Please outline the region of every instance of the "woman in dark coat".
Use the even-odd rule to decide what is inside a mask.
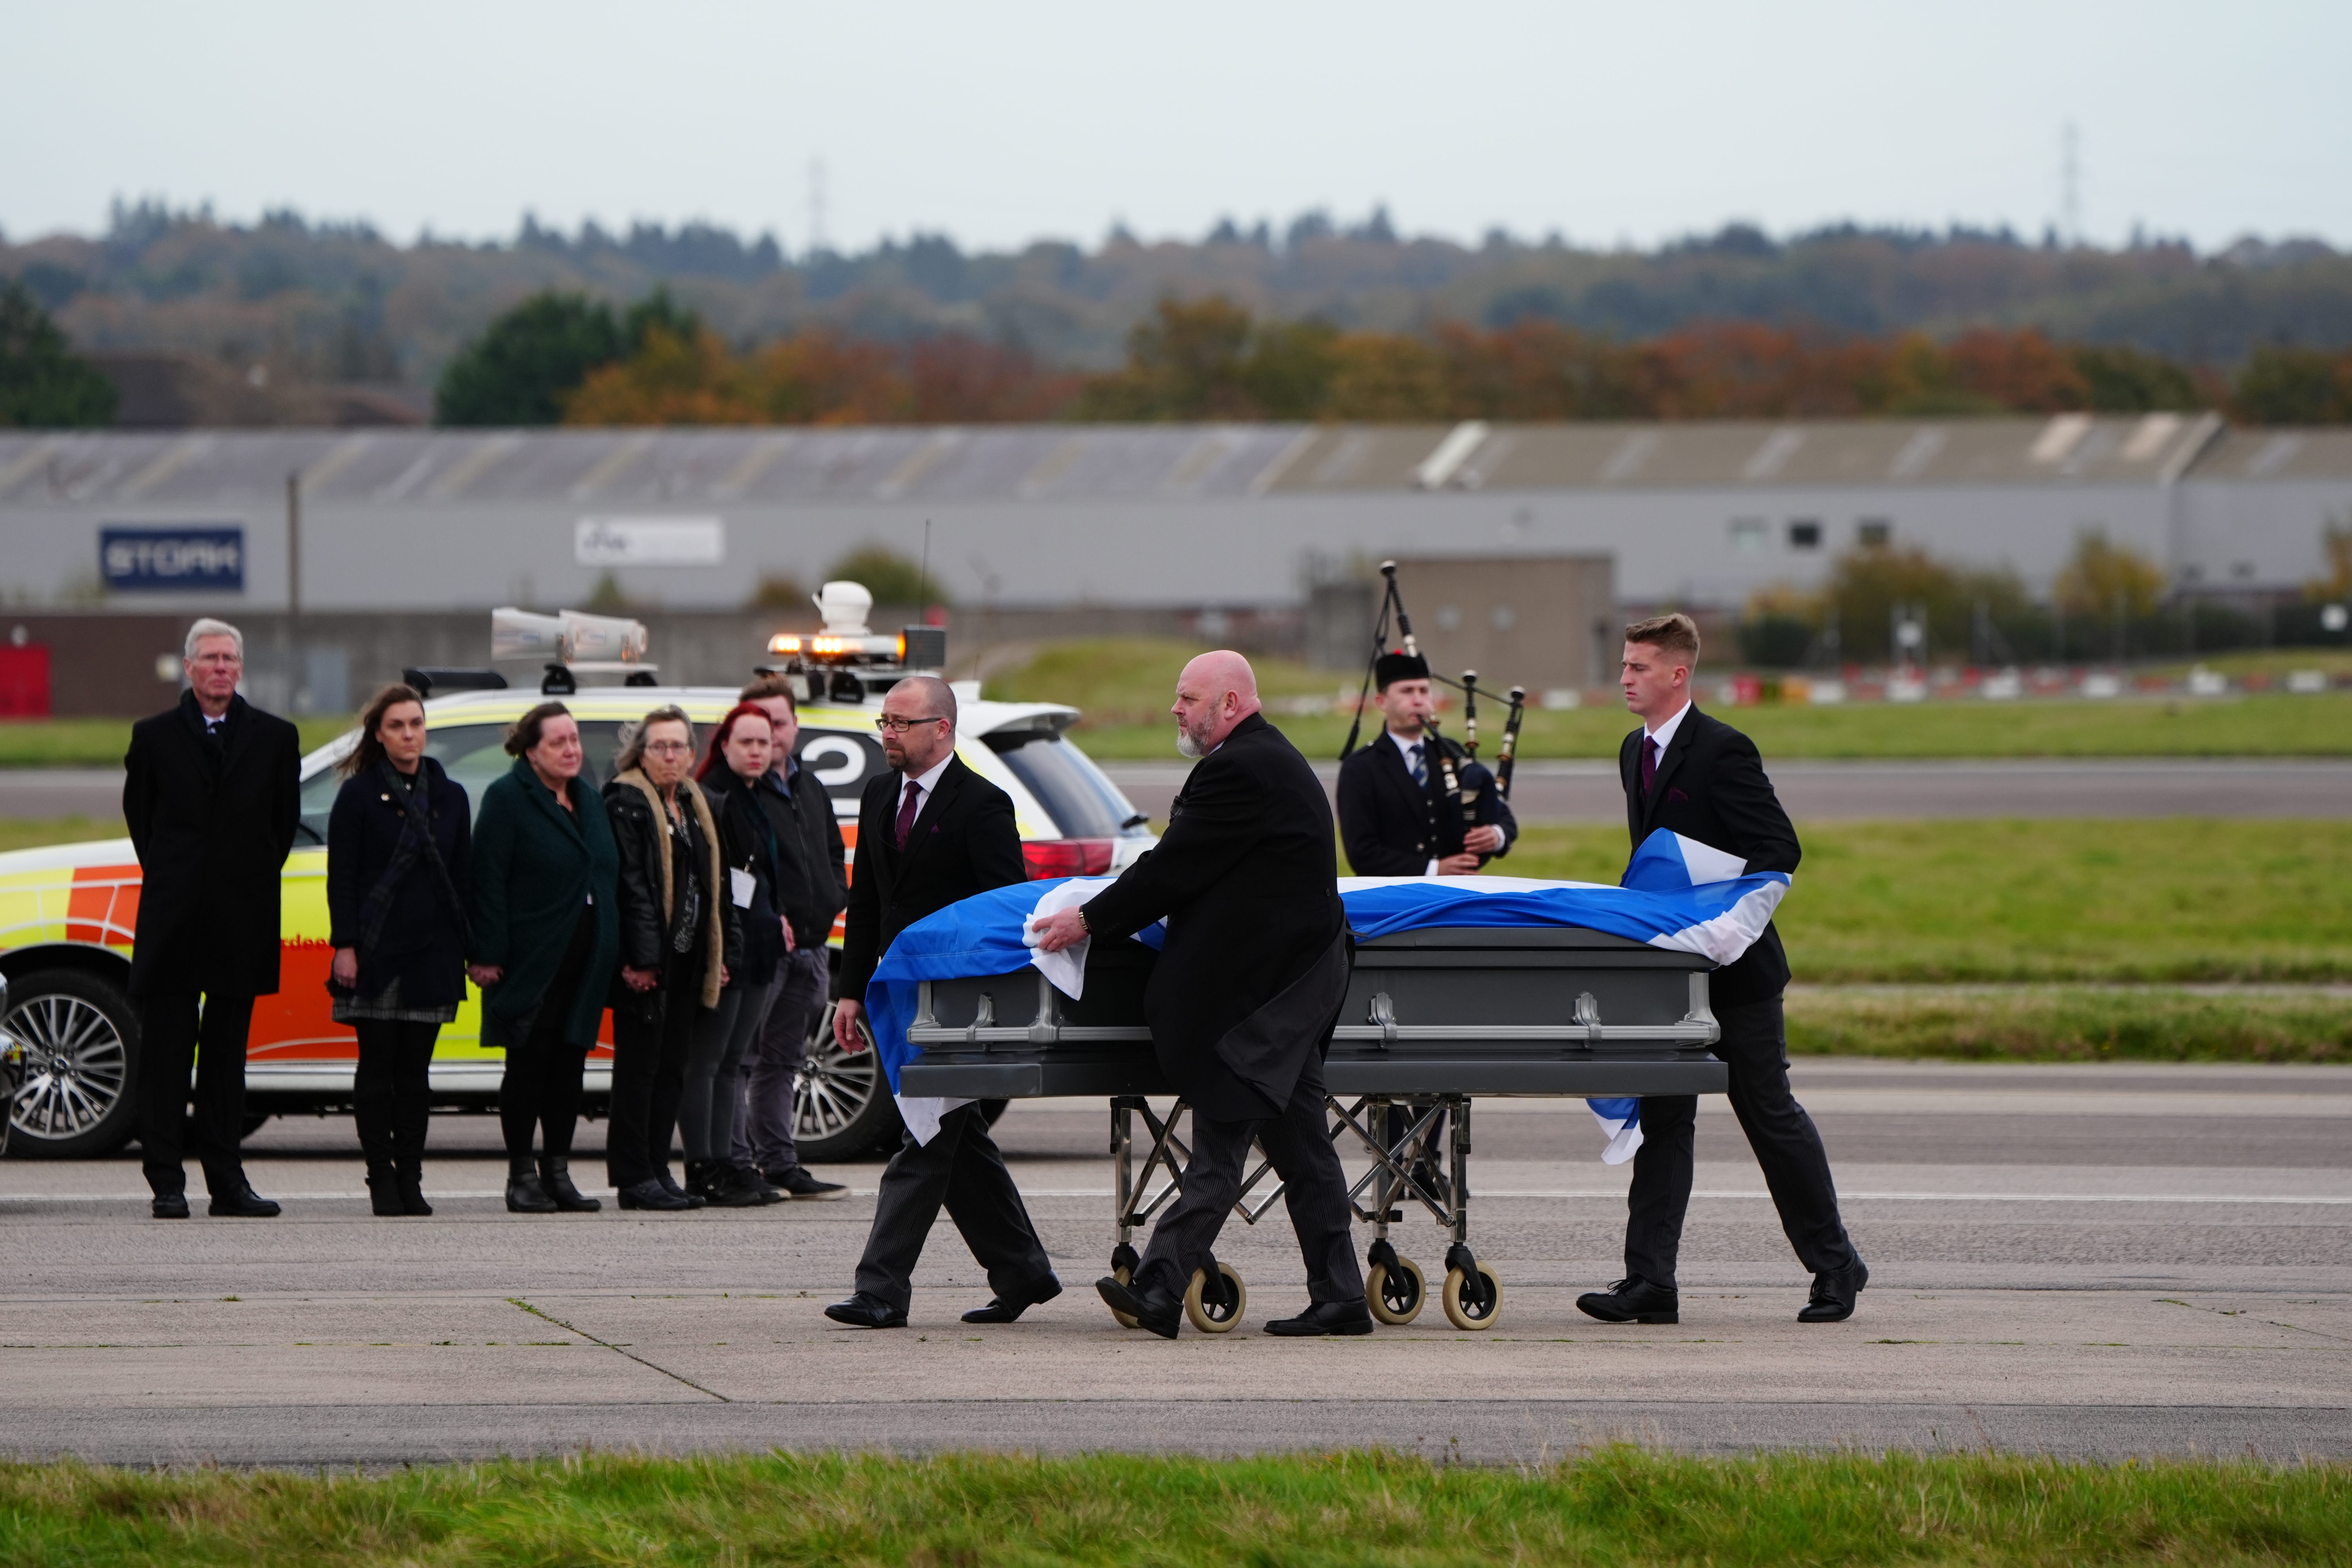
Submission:
[[[579,727],[562,702],[539,703],[513,724],[504,748],[517,760],[509,773],[488,786],[475,832],[475,962],[468,970],[483,990],[483,1044],[508,1053],[499,1095],[500,1116],[509,1163],[507,1205],[510,1212],[593,1212],[601,1203],[580,1194],[568,1174],[568,1158],[582,1097],[585,1057],[595,1040],[618,948],[617,852],[602,797],[579,777],[584,758]],[[541,1153],[534,1170],[531,1143],[535,1125],[544,1133]]]
[[[623,1209],[669,1211],[702,1206],[704,1200],[677,1187],[667,1159],[691,1041],[698,1016],[719,1003],[730,961],[740,961],[740,933],[720,856],[718,827],[702,793],[688,777],[693,764],[694,733],[687,713],[674,705],[655,710],[625,732],[614,776],[603,791],[619,853],[620,968],[611,987],[614,1030],[613,1087],[607,1145],[608,1173]]]
[[[772,826],[753,791],[772,762],[772,725],[763,709],[739,703],[717,728],[697,777],[713,801],[729,880],[729,896],[741,927],[740,963],[733,963],[717,1008],[702,1017],[689,1056],[678,1122],[688,1158],[688,1187],[718,1206],[750,1206],[782,1201],[785,1194],[764,1181],[755,1166],[734,1160],[734,1120],[740,1103],[740,1071],[747,1047],[764,1022],[784,946],[782,921],[775,897],[778,847]]]
[[[468,796],[425,751],[428,727],[421,696],[404,684],[380,690],[362,714],[360,740],[340,768],[344,779],[329,818],[327,889],[331,921],[332,1016],[353,1026],[359,1043],[353,1105],[374,1215],[432,1215],[421,1190],[421,1158],[429,1122],[429,1068],[438,1033],[464,1000],[472,876]]]

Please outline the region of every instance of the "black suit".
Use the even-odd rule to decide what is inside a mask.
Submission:
[[[130,984],[142,1009],[137,1089],[144,1170],[158,1196],[184,1191],[182,1143],[192,1057],[198,1072],[194,1133],[209,1189],[216,1197],[245,1190],[241,1159],[245,1056],[254,997],[279,990],[279,876],[299,823],[299,746],[295,727],[234,697],[217,734],[210,734],[192,692],[175,709],[135,724],[126,759],[123,812],[142,870]]]
[[[1194,1110],[1194,1146],[1180,1197],[1155,1228],[1139,1273],[1177,1292],[1211,1259],[1213,1242],[1234,1202],[1253,1133],[1286,1184],[1286,1197],[1316,1302],[1359,1300],[1365,1291],[1352,1247],[1345,1177],[1325,1130],[1321,1066],[1344,995],[1350,964],[1344,910],[1337,895],[1333,823],[1328,802],[1310,766],[1281,732],[1253,713],[1192,770],[1173,805],[1160,844],[1084,907],[1095,941],[1122,940],[1165,916],[1167,938],[1146,990],[1145,1011],[1160,1066]]]
[[[1714,1053],[1729,1067],[1728,1098],[1766,1178],[1784,1229],[1801,1263],[1815,1274],[1847,1268],[1856,1258],[1841,1219],[1828,1162],[1817,1129],[1790,1090],[1780,996],[1790,972],[1776,929],[1769,927],[1740,959],[1712,973],[1709,997],[1722,1031]],[[1620,749],[1631,839],[1636,848],[1652,832],[1664,828],[1744,858],[1750,871],[1795,872],[1801,852],[1794,829],[1780,805],[1753,743],[1743,734],[1696,709],[1688,706],[1658,763],[1653,785],[1644,793],[1639,773],[1646,728],[1634,730]],[[1626,1247],[1627,1273],[1663,1287],[1674,1288],[1680,1236],[1692,1184],[1696,1097],[1645,1097],[1642,1106],[1643,1144],[1634,1158]]]
[[[862,796],[856,857],[851,882],[839,994],[860,1001],[882,954],[904,927],[960,900],[1025,879],[1026,869],[1011,798],[952,757],[920,807],[903,851],[897,846],[895,826],[907,780],[894,770],[868,781]],[[968,1103],[949,1112],[927,1144],[907,1133],[881,1178],[873,1227],[856,1271],[856,1289],[904,1312],[910,1300],[912,1271],[943,1204],[998,1296],[1008,1300],[1034,1300],[1054,1277],[1052,1267],[978,1105]]]
[[[1441,766],[1424,734],[1425,781],[1416,784],[1394,739],[1383,732],[1341,763],[1338,784],[1338,811],[1340,835],[1349,866],[1358,877],[1424,875],[1430,862],[1461,851],[1468,827],[1481,824],[1465,822],[1461,805],[1446,800]],[[1480,862],[1507,854],[1518,831],[1508,805],[1486,783],[1477,815],[1503,832],[1503,847]],[[1451,740],[1440,741],[1459,769],[1467,762],[1462,748]]]

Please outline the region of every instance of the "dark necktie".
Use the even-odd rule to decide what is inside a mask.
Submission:
[[[1411,769],[1415,784],[1426,785],[1427,773],[1423,743],[1416,742],[1409,748],[1411,760]]]
[[[1641,779],[1644,797],[1651,793],[1654,785],[1660,752],[1655,738],[1645,734],[1641,766]]]
[[[902,851],[907,847],[919,808],[920,786],[917,781],[910,779],[907,783],[904,801],[896,819],[895,827],[896,847]]]

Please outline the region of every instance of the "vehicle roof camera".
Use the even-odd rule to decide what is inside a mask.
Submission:
[[[811,600],[822,618],[822,629],[814,632],[779,632],[770,638],[766,651],[782,658],[779,663],[759,667],[759,674],[780,673],[793,682],[797,700],[854,704],[887,691],[906,675],[942,673],[947,664],[946,629],[940,626],[908,625],[893,633],[876,633],[868,624],[875,599],[863,584],[846,580],[829,581]]]

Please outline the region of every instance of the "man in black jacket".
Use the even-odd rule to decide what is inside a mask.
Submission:
[[[126,759],[123,812],[142,870],[129,989],[142,1005],[141,1050],[136,1072],[140,1138],[156,1218],[188,1216],[182,1149],[192,1061],[196,1074],[194,1131],[214,1215],[268,1218],[279,1205],[253,1194],[241,1163],[247,1041],[255,998],[279,990],[279,873],[293,843],[299,813],[299,745],[295,726],[249,705],[236,690],[243,673],[241,633],[221,621],[199,618],[184,639],[184,666],[189,684],[177,708],[135,724]]]
[[[1516,820],[1505,800],[1493,795],[1479,803],[1492,820],[1483,825],[1465,824],[1462,802],[1446,797],[1439,746],[1459,769],[1466,759],[1460,744],[1433,736],[1426,725],[1434,707],[1426,659],[1416,654],[1391,652],[1381,655],[1374,667],[1383,733],[1343,760],[1338,781],[1338,813],[1341,837],[1351,869],[1358,877],[1473,875],[1487,859],[1506,855],[1517,832]]]
[[[1268,1332],[1288,1335],[1369,1333],[1373,1328],[1351,1239],[1346,1178],[1325,1130],[1322,1067],[1352,966],[1344,909],[1337,894],[1332,816],[1318,779],[1297,749],[1262,717],[1253,671],[1240,654],[1220,651],[1195,658],[1180,676],[1174,707],[1181,753],[1201,758],[1173,804],[1161,843],[1088,902],[1035,923],[1045,949],[1057,952],[1085,939],[1120,941],[1166,917],[1167,936],[1146,991],[1145,1010],[1161,1068],[1193,1110],[1192,1151],[1179,1198],[1157,1225],[1133,1281],[1099,1280],[1104,1300],[1161,1337],[1175,1337],[1181,1298],[1196,1270],[1213,1269],[1213,1245],[1235,1200],[1253,1135],[1284,1182],[1288,1212],[1305,1259],[1311,1301],[1303,1314],[1269,1323]]]
[[[827,944],[833,922],[846,904],[845,846],[829,793],[797,756],[798,720],[790,681],[766,675],[742,689],[738,700],[761,707],[772,720],[776,761],[753,791],[776,836],[776,900],[791,929],[792,945],[781,960],[768,1015],[742,1072],[744,1103],[736,1121],[734,1154],[738,1163],[750,1165],[788,1197],[800,1200],[835,1200],[846,1197],[846,1186],[821,1179],[800,1164],[794,1135],[795,1080],[805,1065],[809,1039],[824,1010],[831,987]]]
[[[871,779],[864,789],[835,1015],[835,1037],[845,1050],[862,1050],[863,996],[883,953],[906,926],[960,900],[1025,879],[1026,869],[1011,798],[955,757],[956,699],[946,683],[933,677],[908,677],[889,689],[877,721],[891,771]],[[883,1174],[873,1224],[850,1298],[824,1309],[833,1321],[866,1328],[905,1327],[911,1296],[910,1276],[942,1204],[989,1278],[994,1299],[962,1316],[967,1323],[1008,1323],[1062,1288],[976,1102],[900,1100],[908,1130]]]
[[[1743,858],[1749,871],[1795,872],[1801,849],[1751,742],[1744,734],[1696,710],[1689,688],[1699,650],[1697,628],[1688,616],[1675,613],[1626,627],[1622,679],[1628,708],[1644,722],[1622,743],[1620,759],[1633,845],[1663,828]],[[1769,924],[1744,955],[1713,973],[1708,994],[1722,1033],[1713,1052],[1729,1066],[1729,1100],[1765,1176],[1786,1235],[1814,1282],[1801,1321],[1837,1321],[1849,1317],[1869,1274],[1843,1226],[1826,1154],[1815,1126],[1789,1089],[1781,996],[1790,973],[1777,930]],[[1643,1098],[1629,1205],[1625,1279],[1579,1299],[1580,1309],[1602,1321],[1670,1324],[1679,1321],[1675,1269],[1681,1231],[1692,1185],[1696,1097]]]

